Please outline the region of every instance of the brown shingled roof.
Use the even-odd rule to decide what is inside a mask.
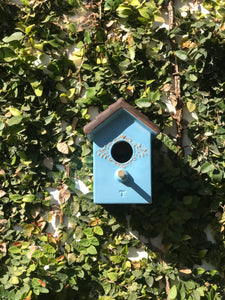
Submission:
[[[83,129],[85,134],[87,135],[90,133],[97,127],[112,115],[122,108],[129,112],[131,114],[136,118],[146,125],[151,129],[157,133],[161,132],[160,131],[159,127],[149,120],[148,117],[141,113],[136,109],[132,106],[125,102],[123,98],[119,98],[115,103],[109,106],[106,110],[102,112],[98,115],[90,122],[86,125],[85,125]]]

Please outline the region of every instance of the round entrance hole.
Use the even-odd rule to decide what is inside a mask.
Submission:
[[[133,150],[131,146],[128,142],[124,141],[120,141],[116,143],[112,146],[111,153],[111,155],[114,160],[120,163],[124,163],[130,160],[133,154]]]

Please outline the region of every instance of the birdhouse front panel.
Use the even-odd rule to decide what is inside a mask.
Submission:
[[[151,202],[151,136],[153,132],[145,127],[140,121],[124,109],[120,109],[95,129],[92,134],[93,144],[94,168],[94,202],[99,204],[108,203],[122,203],[126,204],[131,203],[138,203],[142,204]]]
[[[94,188],[94,202],[100,204],[135,204],[146,204],[151,202],[151,141],[153,136],[160,132],[159,127],[152,122],[144,115],[120,98],[113,104],[109,106],[106,110],[102,112],[93,120],[84,127],[84,132],[93,143],[93,152],[94,162],[93,166]]]

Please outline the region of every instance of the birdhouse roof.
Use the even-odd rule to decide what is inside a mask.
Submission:
[[[148,119],[148,117],[141,113],[136,109],[132,106],[125,102],[123,98],[119,98],[116,102],[111,105],[104,111],[99,114],[90,122],[86,125],[85,125],[83,129],[85,134],[87,135],[89,134],[101,124],[105,121],[111,116],[121,109],[123,109],[132,115],[137,119],[143,123],[157,134],[161,131],[160,130],[158,126]]]

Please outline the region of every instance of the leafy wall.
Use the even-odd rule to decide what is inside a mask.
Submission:
[[[181,2],[179,10],[173,1],[111,0],[92,1],[72,0],[24,0],[20,3],[2,0],[0,4],[0,102],[1,106],[0,131],[0,177],[1,181],[0,200],[0,253],[1,257],[0,274],[0,299],[130,299],[224,299],[225,245],[224,241],[225,223],[224,200],[225,166],[225,118],[224,113],[225,57],[224,2],[212,0],[189,3]],[[80,178],[92,191],[92,150],[90,142],[83,136],[82,128],[89,120],[89,107],[97,106],[101,111],[121,96],[144,113],[162,129],[153,145],[153,204],[148,206],[134,205],[99,206],[92,203],[92,193],[83,194],[75,187],[74,178]],[[139,261],[129,259],[129,249],[145,250],[149,256]],[[53,216],[59,218],[60,224],[57,236],[48,232],[47,226]],[[50,195],[47,191],[49,187],[58,188],[61,205],[52,204]],[[157,248],[153,242],[156,237],[162,242]],[[141,234],[136,236],[130,232],[129,227]],[[184,142],[188,131],[190,144]]]

